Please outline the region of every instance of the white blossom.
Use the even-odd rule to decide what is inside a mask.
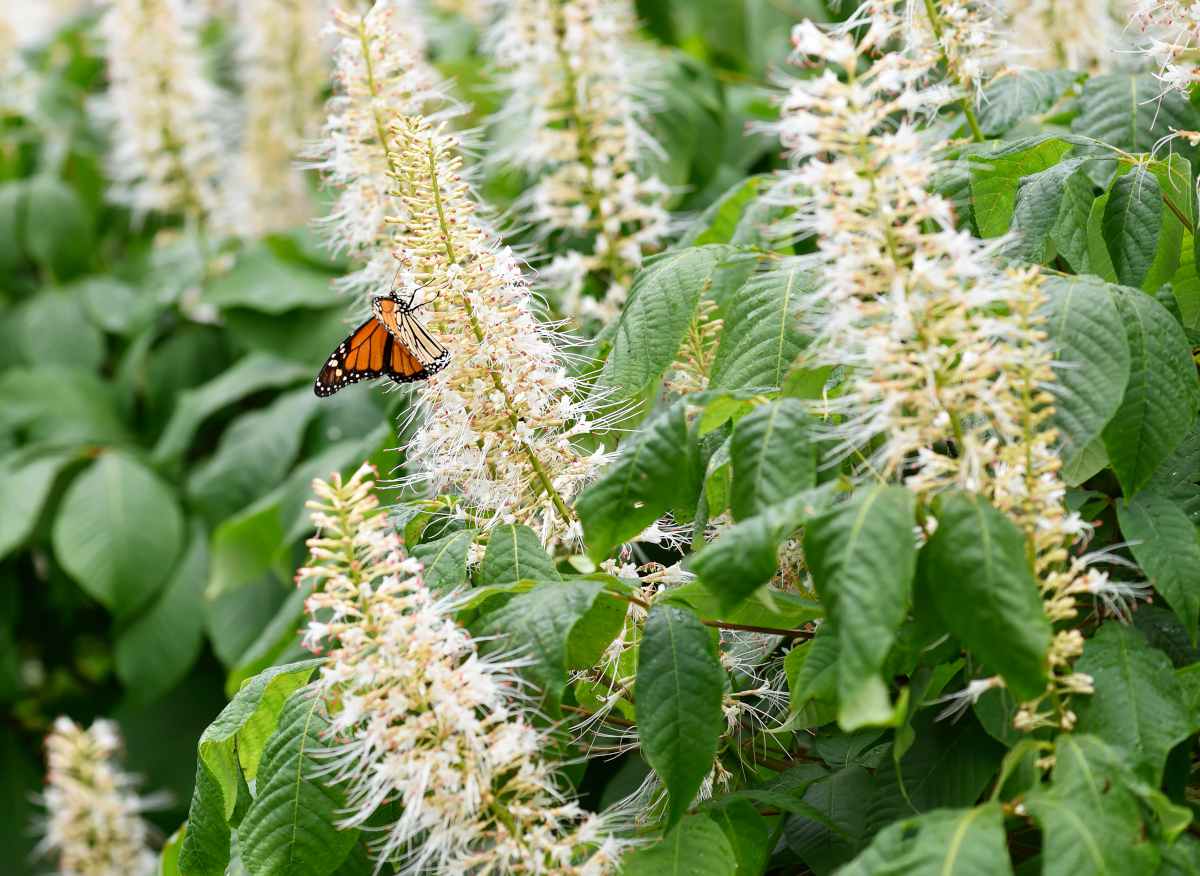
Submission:
[[[319,535],[309,541],[313,560],[297,577],[316,585],[306,604],[310,617],[305,643],[325,656],[316,691],[329,706],[328,746],[318,755],[324,762],[323,775],[347,788],[347,805],[340,824],[347,828],[375,824],[372,848],[380,866],[389,861],[400,873],[529,874],[577,874],[591,876],[610,873],[629,842],[617,836],[618,816],[589,814],[561,792],[553,764],[543,754],[553,741],[523,716],[531,706],[522,695],[523,683],[514,671],[521,661],[482,653],[470,635],[453,620],[454,596],[435,597],[421,579],[421,564],[402,554],[400,541],[373,494],[371,470],[364,465],[349,481],[314,482],[317,500],[309,503]],[[399,816],[381,828],[375,823],[382,806],[398,801]]]
[[[112,118],[113,144],[109,158],[110,196],[139,214],[154,211],[180,213],[194,221],[210,221],[218,211],[218,181],[222,171],[221,160],[222,149],[216,120],[220,103],[218,89],[206,78],[196,32],[197,10],[184,0],[104,0],[105,12],[101,24],[110,83],[103,111]]]
[[[122,746],[117,725],[99,718],[86,730],[65,717],[57,718],[46,740],[47,764],[46,786],[41,801],[46,812],[38,852],[54,859],[58,873],[66,876],[149,876],[158,872],[157,857],[148,845],[152,830],[140,813],[156,804],[155,799],[139,797],[136,791],[137,779],[123,771],[118,761]]]

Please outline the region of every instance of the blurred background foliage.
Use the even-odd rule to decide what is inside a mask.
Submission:
[[[93,14],[71,21],[45,41],[22,48],[25,90],[21,100],[0,99],[0,712],[0,834],[16,841],[8,860],[26,862],[34,840],[29,829],[42,770],[41,739],[54,716],[65,713],[84,723],[101,714],[120,721],[131,769],[145,776],[145,788],[170,791],[174,803],[151,816],[167,833],[183,820],[190,795],[197,738],[242,680],[270,664],[297,657],[301,601],[291,582],[309,529],[303,510],[311,479],[373,459],[385,475],[397,468],[395,424],[404,395],[363,388],[318,401],[309,387],[316,368],[345,332],[348,311],[329,286],[347,267],[322,249],[308,227],[254,241],[217,241],[169,216],[136,217],[106,201],[106,133],[89,107],[106,85]],[[815,0],[644,0],[637,4],[647,35],[665,48],[667,79],[653,123],[662,151],[658,174],[678,191],[674,211],[696,214],[745,175],[775,167],[777,146],[751,128],[773,114],[767,82],[788,53],[788,28],[801,17],[831,18]],[[475,111],[470,123],[484,126],[500,95],[477,48],[486,37],[463,19],[443,15],[434,20],[432,55]],[[230,27],[215,18],[205,34],[214,78],[233,89]],[[500,171],[480,183],[485,196],[503,213],[524,188],[520,175]]]

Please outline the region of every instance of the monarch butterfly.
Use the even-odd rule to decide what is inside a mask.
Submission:
[[[346,338],[331,354],[314,383],[314,391],[317,396],[328,397],[349,384],[362,380],[385,376],[398,383],[420,381],[445,368],[451,358],[449,352],[429,334],[413,315],[421,305],[414,307],[411,299],[403,300],[393,292],[386,296],[374,297],[372,304],[373,315]]]

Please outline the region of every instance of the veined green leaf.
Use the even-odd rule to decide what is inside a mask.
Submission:
[[[1161,783],[1163,764],[1171,748],[1191,734],[1192,721],[1172,665],[1165,654],[1149,646],[1140,631],[1109,620],[1086,644],[1083,656],[1076,663],[1076,670],[1094,678],[1095,693],[1078,701],[1076,708],[1079,713],[1078,732],[1092,734],[1122,754],[1125,765],[1156,787]]]
[[[991,803],[969,809],[940,809],[894,823],[882,831],[862,854],[837,871],[838,876],[1002,876],[1013,873],[1008,854],[1003,815],[999,804]]]
[[[1005,516],[980,496],[963,492],[941,494],[934,507],[938,527],[919,554],[919,586],[947,628],[991,671],[999,673],[1019,700],[1033,699],[1044,691],[1049,670],[1047,659],[1052,630],[1043,610],[1042,601],[1027,560],[1025,535]]]
[[[73,460],[78,458],[76,454],[64,452],[43,452],[36,450],[32,451],[18,451],[0,459],[0,507],[5,511],[0,516],[0,560],[22,545],[33,533],[56,479]]]
[[[626,876],[733,876],[738,872],[735,852],[721,827],[707,815],[691,815],[683,819],[656,844],[629,854],[622,862],[622,873]]]
[[[310,690],[300,689],[291,694],[281,710],[275,730],[266,743],[258,771],[254,799],[238,827],[239,849],[243,863],[252,876],[327,876],[338,868],[358,839],[358,830],[340,830],[337,826],[346,797],[339,787],[316,778],[311,774],[319,766],[312,753],[324,745],[319,736],[329,726],[322,714],[321,699]]]
[[[553,562],[546,552],[536,534],[528,527],[520,525],[505,525],[494,528],[491,532],[479,573],[479,582],[486,585],[505,583],[525,579],[548,581],[561,578]]]
[[[466,581],[469,550],[477,532],[473,529],[459,530],[432,541],[413,545],[408,552],[423,564],[422,579],[434,591],[446,592],[463,585]],[[510,579],[548,577],[543,574],[522,574]],[[483,579],[488,583],[499,583],[490,577]],[[496,538],[496,530],[491,537]]]
[[[996,152],[971,155],[971,174],[970,183],[974,213],[981,236],[987,238],[999,236],[1009,230],[1019,185],[1022,179],[1057,164],[1072,147],[1071,143],[1061,138],[1042,136],[1002,145]]]
[[[812,434],[812,419],[800,400],[784,398],[758,407],[737,422],[733,432],[730,450],[732,469],[732,492],[730,506],[736,520],[743,520],[816,485],[817,453]]]
[[[839,641],[838,722],[847,731],[892,720],[893,709],[881,669],[910,604],[916,556],[913,534],[915,499],[909,491],[898,487],[874,487],[807,525],[804,537],[805,555],[817,589]]]
[[[1184,510],[1169,498],[1151,489],[1140,491],[1129,503],[1117,503],[1118,520],[1122,534],[1129,543],[1131,551],[1152,585],[1167,601],[1187,630],[1193,642],[1197,637],[1197,623],[1200,618],[1200,544],[1195,526]]]
[[[1016,70],[997,77],[986,87],[977,103],[977,110],[979,122],[985,134],[991,138],[1005,133],[1022,122],[1048,111],[1078,77],[1075,73],[1064,70],[1047,71],[1033,70]]]
[[[1161,138],[1176,130],[1196,130],[1200,125],[1200,115],[1183,96],[1172,90],[1164,91],[1162,84],[1150,73],[1135,74],[1115,73],[1090,77],[1084,81],[1080,98],[1080,114],[1072,121],[1072,131],[1130,153],[1151,153]],[[1176,151],[1191,159],[1195,151],[1184,145],[1178,144]]]
[[[654,604],[647,619],[640,648],[635,687],[639,735],[643,755],[666,786],[669,795],[668,826],[676,825],[690,806],[704,779],[711,771],[724,721],[721,705],[725,678],[711,633],[689,610],[666,604]]]
[[[1131,286],[1140,286],[1148,277],[1158,249],[1160,232],[1166,210],[1163,204],[1163,194],[1156,177],[1143,166],[1136,166],[1128,173],[1118,177],[1113,184],[1103,216],[1102,231],[1118,282]]]

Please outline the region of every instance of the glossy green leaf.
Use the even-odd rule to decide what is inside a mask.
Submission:
[[[714,272],[731,251],[727,246],[709,245],[664,254],[650,263],[637,275],[626,304],[616,325],[612,349],[605,362],[598,380],[599,384],[622,398],[641,397],[659,380],[671,364],[690,325],[697,305]]]
[[[738,421],[734,429],[730,449],[732,469],[732,491],[730,505],[735,520],[743,520],[816,485],[817,469],[817,450],[814,438],[813,420],[800,400],[784,398],[758,407]]]
[[[479,574],[479,581],[483,584],[498,584],[527,579],[549,581],[561,578],[553,561],[546,552],[536,534],[529,527],[521,525],[506,525],[497,527],[491,531]]]
[[[582,524],[589,556],[597,563],[605,559],[613,547],[641,532],[681,499],[691,495],[693,508],[701,475],[692,452],[688,452],[688,427],[682,402],[676,404],[654,415],[623,442],[616,460],[576,499],[576,508]]]
[[[204,639],[203,596],[207,578],[207,535],[201,527],[193,527],[190,542],[179,561],[171,571],[161,591],[148,608],[120,633],[116,641],[115,653],[117,673],[136,701],[152,702],[180,681],[199,655]]]
[[[977,115],[981,127],[987,136],[995,137],[1005,133],[1020,123],[1049,110],[1078,77],[1071,71],[1011,70],[991,81],[983,91],[977,103]]]
[[[1197,622],[1200,617],[1200,544],[1195,525],[1184,510],[1168,497],[1149,489],[1139,493],[1128,503],[1118,502],[1116,508],[1121,531],[1135,558],[1152,585],[1166,600],[1184,625],[1193,641],[1197,639]]]
[[[944,624],[989,670],[1001,674],[1010,690],[1021,700],[1033,699],[1044,691],[1048,674],[1047,654],[1051,639],[1051,627],[1044,614],[1041,597],[1026,558],[1026,538],[1010,520],[980,496],[961,492],[943,493],[934,507],[937,528],[920,553],[918,576],[922,590]]]
[[[1093,736],[1057,736],[1054,769],[1050,785],[1037,787],[1026,799],[1025,806],[1041,825],[1043,834],[1043,873],[1047,876],[1075,876],[1080,873],[1111,874],[1154,873],[1157,867],[1159,855],[1145,836],[1137,797],[1129,788],[1117,753]]]
[[[55,481],[63,470],[76,458],[74,454],[55,452],[43,454],[17,451],[0,459],[0,516],[0,559],[22,545],[33,533]]]
[[[999,804],[992,803],[970,809],[940,809],[894,823],[881,832],[864,852],[838,871],[839,876],[1001,876],[1012,873],[1005,836],[1004,817]]]
[[[622,862],[622,876],[732,876],[738,872],[735,852],[722,829],[715,821],[704,815],[692,815],[683,819],[656,844],[630,853]]]
[[[725,678],[710,631],[690,611],[667,604],[654,604],[647,619],[639,653],[634,697],[638,707],[638,731],[642,754],[666,786],[669,797],[667,826],[677,824],[690,806],[703,781],[710,772],[724,722],[721,704]]]
[[[529,591],[516,595],[499,608],[486,614],[477,624],[478,635],[495,638],[487,647],[518,654],[529,662],[521,670],[545,694],[544,707],[551,715],[557,715],[567,676],[570,641],[574,629],[595,607],[604,586],[598,581],[575,579],[574,580],[541,582]]]
[[[1042,136],[1006,143],[993,152],[971,156],[970,186],[976,223],[982,236],[986,238],[995,237],[1008,231],[1013,214],[1018,187],[1023,178],[1047,169],[1057,163],[1071,148],[1071,143],[1059,138]]]
[[[159,478],[132,457],[110,451],[74,480],[64,497],[52,531],[55,556],[82,588],[117,616],[127,616],[141,608],[160,590],[182,549],[184,538],[183,517],[175,496]]]
[[[412,546],[408,553],[423,564],[422,579],[433,591],[449,591],[461,586],[466,582],[469,550],[476,534],[475,529],[457,531],[432,541]],[[539,574],[521,575],[511,580],[517,580],[521,577],[537,578],[546,576]],[[491,536],[496,539],[496,530]]]
[[[328,726],[320,698],[304,688],[292,693],[280,712],[277,727],[265,745],[256,780],[255,798],[238,827],[239,849],[243,863],[253,876],[327,876],[338,868],[358,839],[359,831],[337,829],[346,795],[336,786],[313,775],[321,765],[312,753],[325,745],[320,736]]]
[[[1130,358],[1130,375],[1120,407],[1102,432],[1109,459],[1127,498],[1132,497],[1147,481],[1188,432],[1195,418],[1200,397],[1195,368],[1182,330],[1170,313],[1151,297],[1133,290],[1113,289],[1113,293],[1125,326]]]
[[[800,329],[799,314],[806,296],[815,286],[816,276],[812,265],[800,260],[791,260],[783,267],[751,277],[727,301],[722,334],[713,362],[710,384],[714,389],[781,386],[791,365],[808,341]]]
[[[807,525],[804,537],[805,557],[839,643],[838,724],[847,731],[892,720],[893,708],[881,670],[909,607],[917,556],[912,532],[915,525],[915,500],[913,494],[899,487],[873,487]]]
[[[223,373],[201,386],[183,391],[179,396],[169,422],[159,438],[153,453],[154,461],[160,464],[181,458],[188,448],[197,429],[212,414],[256,392],[287,386],[310,376],[311,369],[261,353],[252,353],[239,361]]]
[[[1079,714],[1078,732],[1092,734],[1122,754],[1127,766],[1156,787],[1161,781],[1163,765],[1169,751],[1192,732],[1192,720],[1172,665],[1165,654],[1149,646],[1140,631],[1109,620],[1086,644],[1083,656],[1076,662],[1076,670],[1094,678],[1095,693],[1079,700],[1075,707]]]

